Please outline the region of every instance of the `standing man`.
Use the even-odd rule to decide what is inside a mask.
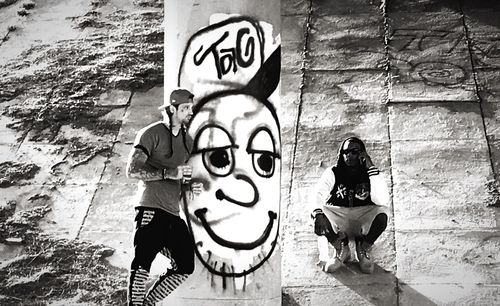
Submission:
[[[192,146],[192,139],[185,132],[192,116],[193,94],[184,89],[175,89],[170,96],[170,101],[159,108],[162,112],[163,120],[154,123],[140,130],[137,135],[127,163],[127,177],[140,180],[138,186],[138,201],[136,208],[134,243],[134,257],[131,267],[128,290],[128,297],[129,305],[153,305],[164,298],[183,282],[194,270],[194,244],[193,239],[185,223],[179,216],[179,205],[181,197],[181,182],[183,190],[190,189],[195,194],[199,194],[201,190],[201,184],[187,185],[191,176],[192,168],[186,163],[189,158]],[[159,251],[171,260],[172,267],[159,278],[145,295],[145,285],[148,278],[151,264]]]
[[[315,204],[312,215],[314,219],[315,234],[319,236],[318,241],[320,265],[325,272],[333,272],[345,263],[350,257],[350,251],[348,243],[349,238],[355,239],[357,256],[359,261],[360,269],[363,273],[372,273],[374,269],[374,264],[370,254],[371,247],[386,228],[388,219],[388,210],[387,205],[389,198],[387,187],[367,152],[364,143],[356,137],[351,137],[344,140],[340,148],[336,166],[327,169],[323,174],[317,184]],[[330,259],[328,255],[328,243],[334,245],[335,255]]]

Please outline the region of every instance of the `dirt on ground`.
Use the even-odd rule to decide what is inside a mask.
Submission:
[[[55,174],[62,163],[68,163],[71,168],[84,165],[97,155],[110,153],[113,143],[101,142],[99,136],[116,135],[121,125],[121,120],[104,119],[105,115],[117,108],[123,108],[128,105],[100,105],[99,100],[101,95],[112,90],[135,91],[145,91],[155,86],[163,84],[163,1],[151,0],[135,0],[131,3],[138,9],[122,10],[104,10],[109,0],[94,0],[89,2],[88,12],[82,16],[65,18],[84,34],[73,40],[63,40],[48,44],[37,44],[26,50],[19,56],[0,67],[0,107],[2,115],[13,119],[7,127],[18,132],[17,144],[27,140],[34,142],[62,145],[65,156],[62,161],[52,166]],[[38,224],[51,209],[51,196],[39,192],[28,199],[32,204],[29,209],[21,210],[17,201],[0,202],[0,246],[15,246],[21,249],[18,256],[0,262],[0,305],[42,305],[50,303],[95,304],[107,305],[124,304],[126,300],[126,286],[127,272],[109,265],[105,259],[115,251],[105,246],[78,240],[61,239],[45,234]],[[0,165],[0,191],[6,191],[8,187],[28,182],[39,172],[40,165],[13,161],[4,161]],[[12,0],[0,0],[0,10],[16,5],[21,8],[17,13],[20,17],[36,14],[36,2],[23,2]],[[75,129],[84,128],[96,137],[95,141],[60,132],[65,125]],[[0,37],[0,45],[7,42],[23,27],[23,23],[10,25],[0,25],[8,28],[4,37]]]
[[[15,185],[24,180],[28,180],[34,177],[40,169],[40,167],[34,164],[28,163],[24,163],[9,161],[0,163],[0,188],[4,188]]]
[[[126,303],[126,281],[127,271],[110,266],[104,258],[113,255],[113,249],[103,246],[77,240],[56,239],[42,233],[38,227],[38,223],[50,210],[50,197],[46,195],[36,195],[29,199],[36,205],[28,210],[16,212],[16,204],[13,200],[0,207],[0,241],[5,244],[21,245],[23,249],[22,255],[13,258],[0,264],[0,305],[42,305],[72,298],[74,303],[87,303],[108,305]]]
[[[36,141],[45,140],[54,141],[62,125],[70,125],[75,128],[82,127],[101,133],[103,128],[112,131],[118,129],[120,124],[100,119],[115,106],[99,106],[98,102],[100,95],[112,89],[144,91],[163,83],[163,29],[161,25],[164,12],[157,10],[136,12],[116,11],[106,15],[96,10],[91,10],[83,16],[72,18],[75,26],[80,29],[95,28],[90,34],[81,39],[60,41],[54,44],[38,45],[23,52],[19,59],[8,62],[0,71],[0,103],[16,99],[16,103],[6,108],[3,114],[16,119],[15,123],[9,125],[10,128],[26,132],[31,131],[29,140]],[[33,67],[40,67],[30,73],[22,74],[18,72],[33,70]],[[151,1],[152,6],[157,6],[157,1]],[[141,6],[145,6],[146,1],[141,1]]]

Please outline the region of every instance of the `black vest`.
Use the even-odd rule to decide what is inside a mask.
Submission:
[[[353,207],[371,205],[375,204],[371,201],[370,192],[370,183],[368,173],[364,169],[359,171],[359,174],[353,176],[348,176],[346,172],[341,169],[336,167],[332,167],[332,171],[334,172],[335,180],[334,186],[330,193],[330,196],[326,204],[345,207]]]

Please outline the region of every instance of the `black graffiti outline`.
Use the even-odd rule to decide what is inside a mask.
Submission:
[[[217,24],[208,27],[201,30],[191,37],[188,42],[182,58],[178,74],[178,86],[182,85],[181,84],[183,68],[185,64],[186,56],[189,50],[188,48],[194,39],[206,32],[231,23],[236,23],[242,21],[248,21],[253,24],[256,28],[260,29],[259,34],[261,39],[260,50],[261,65],[258,71],[246,85],[242,84],[240,88],[236,89],[224,90],[212,93],[200,99],[193,109],[193,114],[199,114],[201,107],[213,99],[231,95],[247,95],[256,99],[269,110],[276,124],[279,132],[281,130],[279,121],[276,110],[268,98],[276,90],[280,77],[280,46],[274,51],[268,59],[264,62],[264,46],[265,44],[264,33],[257,21],[248,17],[243,16],[241,17],[234,17]],[[210,262],[211,254],[211,250],[206,250],[209,255],[209,259],[205,260],[198,247],[195,247],[195,253],[206,269],[214,275],[225,277],[243,277],[246,285],[246,275],[255,271],[265,264],[273,254],[277,244],[279,235],[280,219],[278,218],[276,224],[276,235],[272,239],[269,251],[256,263],[255,259],[249,264],[249,268],[240,272],[235,272],[233,267],[232,272],[227,272],[219,270]],[[187,216],[189,216],[188,203],[185,191],[182,195],[184,205],[183,208]],[[187,222],[190,232],[193,233],[193,227],[192,223],[195,218],[187,217]],[[215,115],[214,111],[210,112],[210,119]],[[281,134],[278,132],[278,138],[281,143]],[[192,122],[195,116],[191,117]]]
[[[197,32],[188,40],[186,45],[190,46],[192,42],[200,36],[204,34],[218,29],[230,24],[236,24],[242,22],[248,22],[256,29],[257,35],[259,42],[260,50],[260,67],[263,64],[265,55],[264,54],[264,47],[265,43],[264,30],[258,21],[250,17],[246,16],[238,16],[234,17],[231,17],[225,20],[215,24],[210,25],[204,28]],[[179,70],[178,75],[178,82],[177,86],[181,86],[180,82],[181,80],[181,76],[186,60],[187,54],[190,48],[186,48],[183,53]]]
[[[235,61],[235,57],[237,57],[236,51],[234,49],[230,48],[231,49],[221,49],[220,52],[223,53],[230,53],[228,54],[224,54],[224,55],[220,57],[220,67],[218,67],[222,70],[218,70],[223,74],[218,74],[218,78],[221,79],[222,75],[226,75],[230,70],[232,66],[233,68],[233,73],[237,72],[238,68],[237,70],[238,65],[236,65]],[[226,57],[229,61],[229,64],[225,70],[224,68],[224,64]]]
[[[262,69],[262,66],[243,89],[244,93],[248,93],[259,101],[266,100],[274,92],[277,85],[279,83],[281,66],[281,48],[279,45],[274,52],[266,60],[263,65],[267,69]],[[260,103],[254,111],[245,112],[242,117],[242,119],[247,120],[260,112],[265,106]],[[233,122],[231,128],[234,129],[239,119],[237,117]],[[277,75],[273,74],[273,71],[278,73]]]
[[[191,119],[192,121],[196,115],[201,109],[204,105],[211,101],[216,99],[221,98],[228,96],[245,95],[249,96],[257,100],[267,108],[270,112],[276,124],[277,124],[278,130],[280,130],[280,124],[276,110],[273,104],[268,100],[257,96],[250,92],[245,88],[240,89],[229,89],[216,92],[210,94],[201,98],[193,107],[193,115]],[[281,134],[279,134],[279,141],[281,144]]]
[[[247,26],[238,30],[236,39],[235,48],[220,49],[218,53],[216,47],[229,36],[229,32],[225,31],[222,36],[208,47],[198,60],[197,57],[204,48],[204,46],[200,46],[199,50],[193,55],[193,62],[198,66],[202,64],[207,56],[211,53],[213,55],[217,72],[218,79],[229,72],[231,67],[233,67],[233,72],[237,72],[239,66],[243,68],[249,67],[254,62],[255,52],[255,42],[254,37],[251,36],[248,40],[245,49],[245,56],[248,56],[250,50],[250,55],[247,61],[244,60],[241,51],[241,46],[243,35],[250,34],[250,30]],[[225,58],[229,59],[229,64],[225,70],[224,62]],[[224,53],[229,53],[227,54],[221,55]]]
[[[271,242],[271,248],[265,257],[259,262],[255,265],[250,267],[248,270],[244,270],[241,272],[234,272],[228,273],[218,270],[213,266],[209,263],[212,253],[210,250],[207,250],[207,254],[209,255],[209,258],[205,260],[200,252],[198,247],[195,247],[195,253],[204,267],[211,273],[219,276],[226,277],[243,277],[255,271],[265,264],[274,252],[277,242],[279,235],[279,231],[277,229],[275,238]],[[183,192],[182,194],[184,209],[187,215],[187,202],[186,193]],[[190,232],[193,233],[191,222],[190,218],[185,218],[189,221],[187,223]],[[277,222],[276,226],[279,230],[280,223],[280,218],[277,218]],[[195,244],[198,245],[199,243]]]
[[[242,180],[248,183],[252,188],[254,195],[253,199],[251,201],[247,202],[243,202],[232,198],[232,197],[228,196],[220,189],[217,190],[215,194],[216,194],[216,198],[221,201],[223,200],[227,200],[228,202],[244,207],[248,207],[246,208],[252,207],[258,202],[260,198],[258,190],[254,182],[247,176],[242,174],[239,174],[235,176],[236,180]]]
[[[198,51],[194,54],[193,59],[194,64],[198,66],[202,64],[206,57],[211,53],[213,54],[216,65],[215,65],[217,73],[218,79],[221,79],[222,75],[221,68],[223,68],[223,64],[222,66],[223,61],[221,58],[219,62],[219,55],[216,51],[216,46],[226,39],[229,35],[229,34],[228,30],[225,33],[208,48],[206,50],[202,55],[200,59],[196,59],[197,55],[203,50],[203,46],[200,47]]]
[[[241,49],[241,45],[240,43],[243,37],[243,35],[251,33],[249,28],[240,28],[242,29],[238,30],[236,42],[236,52],[237,56],[242,54],[240,47]],[[238,63],[241,67],[246,68],[250,66],[253,62],[255,53],[253,52],[252,52],[247,62],[242,57],[238,56],[236,58],[238,62]],[[254,52],[255,48],[255,42],[253,38],[251,36],[246,45],[245,51],[245,55],[248,56],[248,49],[250,44]],[[263,62],[263,58],[262,56],[262,60]],[[262,65],[262,61],[260,64]],[[257,32],[259,32],[258,29]]]
[[[233,148],[240,148],[235,142],[233,138],[229,132],[223,127],[214,123],[210,123],[203,126],[197,133],[193,141],[193,149],[191,153],[192,155],[197,154],[203,154],[202,159],[204,166],[209,173],[214,176],[219,177],[225,177],[229,175],[233,172],[235,165],[235,161],[234,163],[235,158]],[[199,139],[204,131],[209,128],[213,128],[221,130],[225,133],[228,138],[230,142],[230,145],[218,147],[199,149],[198,146]],[[231,166],[229,170],[223,175],[216,173],[209,167],[206,155],[214,151],[219,150],[225,150],[229,149],[231,156]]]
[[[260,237],[253,241],[244,243],[242,242],[236,242],[227,240],[221,237],[215,233],[207,221],[205,215],[208,210],[207,208],[200,208],[202,209],[197,209],[194,213],[198,218],[201,222],[204,228],[212,240],[221,246],[237,250],[252,250],[258,247],[263,244],[269,237],[273,228],[274,222],[277,218],[277,213],[272,211],[268,211],[269,221],[265,228]]]
[[[250,135],[246,150],[248,154],[252,154],[252,164],[255,172],[260,176],[266,178],[272,177],[274,175],[275,163],[275,158],[281,159],[280,154],[275,152],[277,151],[275,140],[269,128],[263,126],[258,128]],[[260,173],[255,164],[254,154],[268,154],[272,156],[273,160],[273,165],[272,170],[269,175],[264,175]],[[257,135],[257,134],[262,131],[266,132],[270,136],[272,143],[273,148],[273,152],[268,151],[264,150],[259,150],[251,149],[251,145],[254,139]]]
[[[253,91],[244,88],[240,89],[230,89],[212,93],[200,99],[198,103],[193,106],[193,115],[191,119],[192,121],[197,113],[198,114],[203,106],[213,100],[224,97],[234,95],[247,95],[252,97],[264,105],[270,112],[276,124],[279,132],[281,130],[280,124],[276,110],[273,104],[269,100],[261,98],[251,94]],[[223,272],[218,270],[208,263],[208,261],[204,259],[198,247],[195,247],[195,253],[202,264],[210,273],[224,277],[243,277],[255,271],[265,264],[269,258],[273,255],[279,235],[280,218],[277,218],[276,227],[277,228],[275,237],[271,240],[271,248],[264,258],[254,265],[249,267],[249,269],[238,272]],[[188,208],[188,203],[186,193],[182,191],[183,207],[186,216],[190,216]],[[193,228],[191,218],[187,217],[187,224],[190,232],[193,233]],[[281,134],[279,133],[278,137],[281,143]],[[211,254],[210,249],[206,252]],[[281,165],[281,158],[280,160],[280,167]]]

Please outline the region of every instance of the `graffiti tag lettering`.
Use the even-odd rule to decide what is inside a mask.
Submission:
[[[216,48],[229,36],[229,32],[224,32],[222,36],[212,44],[202,53],[204,48],[203,44],[195,54],[194,53],[193,61],[197,66],[201,65],[205,59],[210,54],[212,53],[215,64],[218,79],[220,79],[230,71],[237,72],[237,67],[239,66],[245,68],[250,66],[254,62],[255,54],[255,38],[249,36],[243,49],[242,46],[244,37],[250,34],[250,29],[246,27],[238,30],[236,38],[235,47],[231,48],[220,49]]]
[[[193,35],[189,41],[184,54],[179,73],[178,86],[194,88],[194,94],[198,98],[188,132],[194,140],[193,151],[189,163],[193,167],[192,182],[203,182],[203,191],[194,198],[183,197],[186,220],[196,244],[195,253],[207,272],[222,278],[222,288],[226,288],[226,278],[240,279],[245,289],[248,276],[260,269],[270,260],[278,245],[280,212],[280,155],[281,147],[279,122],[275,108],[269,99],[278,86],[280,67],[280,45],[272,40],[272,27],[267,34],[260,23],[249,17],[232,17],[203,29]],[[266,45],[267,57],[265,61],[264,44],[267,40],[272,44]]]
[[[260,23],[250,18],[242,17],[233,17],[200,30],[191,37],[184,52],[178,76],[178,86],[193,88],[195,96],[215,91],[223,87],[240,88],[246,85],[248,81],[259,69],[264,61],[265,32]]]
[[[423,51],[432,47],[435,45],[435,40],[438,40],[442,43],[447,42],[451,43],[445,52],[450,53],[454,51],[464,39],[463,33],[461,33],[445,30],[436,30],[414,29],[397,29],[391,35],[394,43],[397,45],[396,49],[398,52],[408,50],[414,50]]]
[[[426,85],[432,86],[436,86],[440,85],[445,87],[450,86],[462,84],[466,80],[467,76],[466,70],[459,66],[450,63],[438,62],[421,62],[414,65],[410,71],[413,78],[417,80],[419,79],[423,81]]]
[[[395,29],[391,36],[391,43],[392,47],[396,52],[390,54],[390,58],[397,60],[398,65],[405,64],[409,66],[408,75],[412,80],[422,82],[427,86],[442,86],[448,88],[453,88],[461,85],[465,83],[470,75],[462,63],[451,63],[446,60],[439,58],[432,60],[427,60],[424,52],[436,52],[428,50],[435,48],[439,48],[438,53],[447,56],[454,52],[467,52],[464,33],[460,32],[445,30],[411,29]],[[399,67],[393,67],[393,71],[400,72]],[[418,52],[416,58],[414,51]]]

